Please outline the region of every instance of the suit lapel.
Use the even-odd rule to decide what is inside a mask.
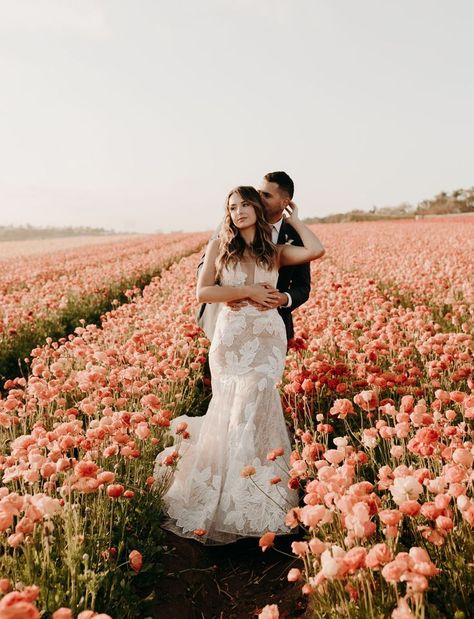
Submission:
[[[280,244],[284,244],[287,240],[287,229],[288,225],[283,221],[281,226],[279,232],[277,243]]]
[[[294,230],[291,225],[283,221],[279,233],[278,240],[278,244],[285,244],[290,240],[295,241],[296,239]]]

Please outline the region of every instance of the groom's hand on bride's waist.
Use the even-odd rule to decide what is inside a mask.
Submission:
[[[279,307],[286,306],[288,303],[288,298],[286,294],[279,292],[277,292],[271,306],[261,306],[251,301],[248,302],[250,303],[262,311],[272,309],[276,309]]]
[[[232,302],[227,302],[226,304],[231,310],[236,311],[248,305],[252,305],[253,306],[260,311],[266,311],[271,309],[275,309],[279,307],[286,306],[288,303],[288,297],[283,293],[279,293],[275,297],[274,303],[270,306],[265,306],[258,303],[250,299]]]

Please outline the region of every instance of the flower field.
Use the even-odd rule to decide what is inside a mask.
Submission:
[[[91,609],[106,610],[113,617],[136,617],[138,589],[158,581],[160,545],[160,488],[151,489],[153,462],[156,451],[164,445],[171,415],[191,404],[206,349],[188,310],[193,306],[194,290],[188,283],[195,277],[195,257],[170,267],[131,302],[110,312],[101,326],[78,327],[72,335],[32,351],[31,374],[27,382],[24,378],[6,381],[7,396],[0,400],[0,467],[3,476],[0,488],[0,542],[2,549],[1,591],[8,592],[0,602],[0,617],[38,617],[34,602],[38,598],[38,607],[57,618],[80,615],[81,619],[94,616]],[[10,608],[15,608],[25,606],[25,614],[8,614]],[[19,592],[9,590],[16,582],[28,587]]]
[[[302,506],[286,514],[286,523],[305,534],[291,546],[302,563],[289,571],[288,579],[298,583],[309,599],[310,617],[458,617],[471,617],[474,558],[473,441],[474,395],[473,364],[473,223],[444,220],[433,222],[383,222],[318,228],[327,250],[327,258],[313,266],[313,288],[310,300],[297,314],[297,340],[289,355],[283,389],[286,411],[295,428],[295,449],[291,457],[288,483],[302,490]],[[261,617],[278,617],[278,609],[271,604],[262,611]],[[261,543],[264,548],[272,542],[271,533]]]
[[[474,501],[472,492],[474,451],[473,298],[472,253],[474,222],[455,220],[380,222],[318,226],[317,232],[326,248],[326,257],[312,265],[313,285],[310,300],[295,313],[296,338],[290,347],[281,391],[288,423],[294,430],[294,453],[279,456],[278,445],[269,445],[268,457],[282,462],[282,477],[271,481],[301,489],[301,506],[281,516],[299,537],[292,545],[295,563],[287,575],[289,586],[301,588],[307,600],[306,617],[469,618],[472,606]],[[160,578],[160,523],[162,491],[151,479],[155,454],[168,442],[171,417],[201,408],[205,395],[201,388],[208,343],[194,323],[195,271],[200,253],[177,259],[199,247],[206,235],[185,235],[161,249],[162,273],[141,291],[133,290],[129,302],[108,312],[101,325],[77,325],[73,333],[32,350],[28,376],[6,381],[0,404],[0,593],[0,619],[8,617],[104,618],[136,617],[140,602]],[[121,278],[124,271],[102,259],[95,262],[95,274],[73,287]],[[135,276],[148,270],[151,261],[136,246]],[[261,618],[284,616],[284,610],[271,603],[260,611]],[[278,542],[270,530],[259,542],[263,550]],[[43,307],[41,287],[37,291],[39,314]],[[170,469],[179,461],[179,453],[169,461]],[[55,281],[61,280],[58,260]],[[15,291],[21,306],[21,291]]]
[[[87,322],[97,322],[100,316],[114,305],[124,301],[134,288],[141,288],[179,257],[196,251],[205,241],[208,235],[176,233],[148,236],[138,236],[112,243],[109,236],[106,242],[43,254],[17,256],[15,246],[11,247],[12,257],[2,257],[0,279],[0,376],[12,377],[18,373],[18,359],[24,358],[32,348],[50,336],[57,338],[67,332],[71,332],[81,319]],[[31,245],[40,253],[41,247],[40,242],[31,241]],[[28,243],[23,243],[21,251],[27,254]]]

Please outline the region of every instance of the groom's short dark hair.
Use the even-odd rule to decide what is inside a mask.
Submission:
[[[294,184],[292,180],[286,172],[282,171],[275,171],[277,172],[272,172],[265,175],[264,178],[266,181],[275,183],[283,190],[288,193],[291,200],[294,194]]]

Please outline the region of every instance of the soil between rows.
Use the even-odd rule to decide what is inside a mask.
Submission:
[[[195,540],[185,539],[166,531],[164,543],[166,551],[163,557],[164,574],[147,609],[146,617],[157,619],[248,619],[256,617],[265,604],[278,604],[281,618],[290,619],[303,616],[306,609],[306,602],[297,583],[289,583],[287,579],[288,569],[299,566],[300,561],[294,556],[287,556],[271,548],[263,552],[258,545],[258,538],[244,539],[232,544],[217,546],[205,546]],[[277,537],[275,547],[291,555],[291,542],[297,539],[293,534]]]

